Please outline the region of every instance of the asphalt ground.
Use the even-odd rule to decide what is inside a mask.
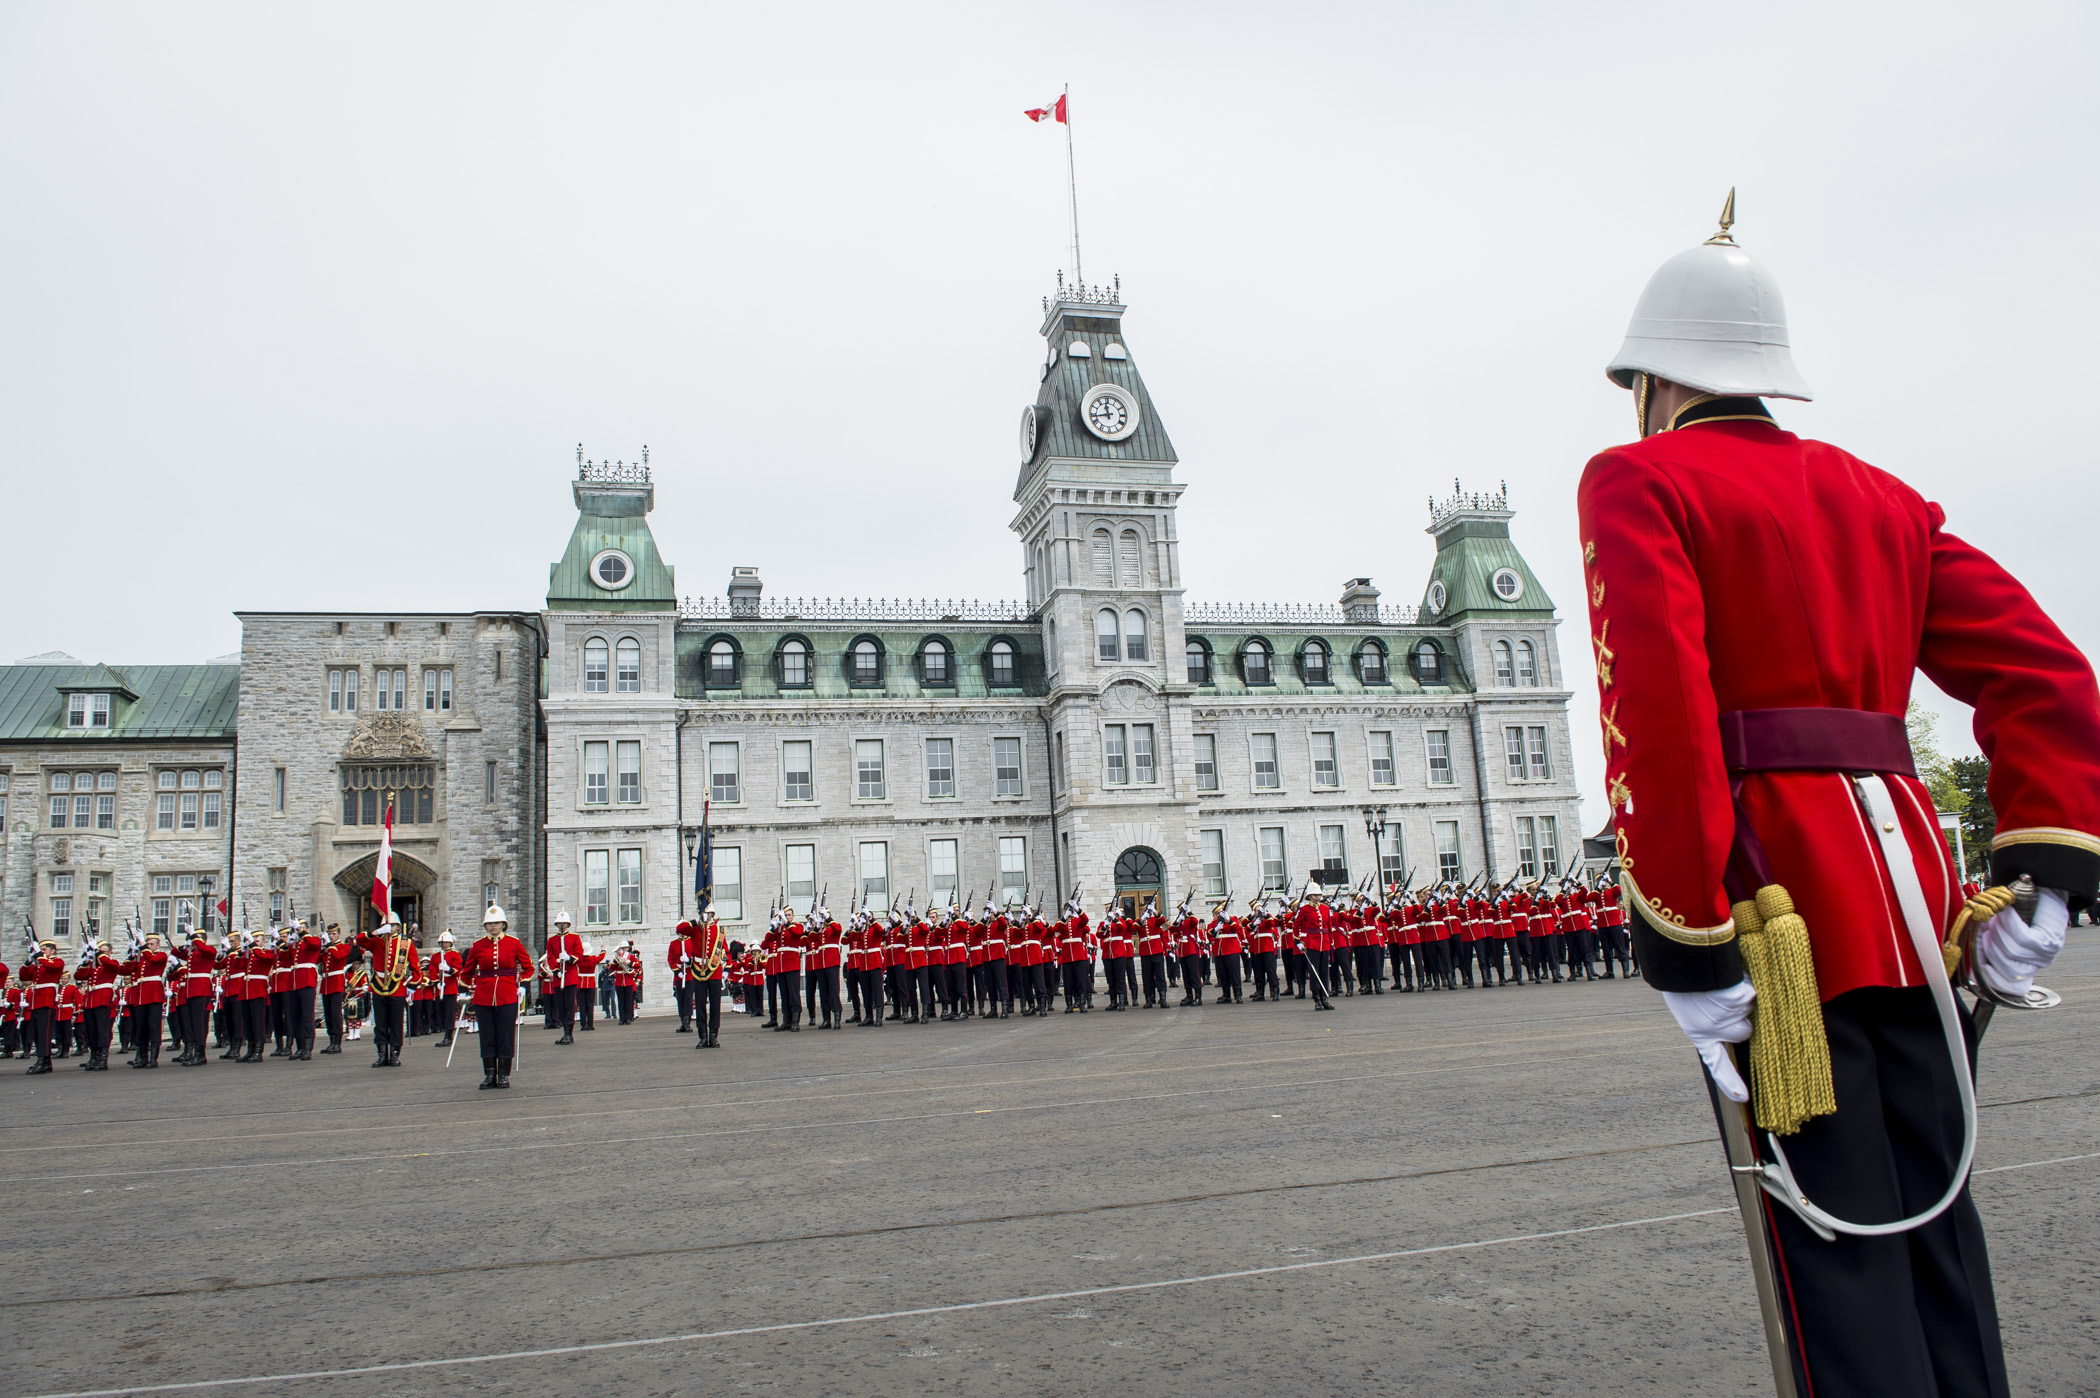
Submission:
[[[512,1091],[482,1092],[471,1037],[449,1069],[430,1038],[410,1042],[402,1069],[373,1070],[368,1040],[338,1058],[93,1074],[0,1072],[0,1185],[5,1191],[0,1392],[561,1393],[1075,1392],[1365,1394],[1761,1393],[1770,1383],[1737,1217],[1693,1055],[1646,986],[1620,982],[1346,999],[1329,1015],[1303,1002],[780,1034],[726,1015],[722,1048],[700,1052],[665,1019],[601,1028],[565,1049],[529,1021]],[[2100,1387],[2100,1322],[2095,1313],[2100,1167],[2100,933],[2082,927],[2048,981],[2066,994],[2056,1012],[1999,1015],[1983,1047],[1977,1196],[1989,1230],[2015,1392],[2088,1395]]]

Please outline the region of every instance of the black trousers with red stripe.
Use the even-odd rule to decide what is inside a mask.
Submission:
[[[1795,1336],[1796,1382],[1802,1394],[1916,1398],[1920,1395],[2006,1395],[2008,1388],[1987,1251],[1980,1217],[1966,1187],[1949,1209],[1919,1229],[1888,1237],[1819,1239],[1790,1211],[1766,1201],[1769,1226],[1778,1244],[1783,1307]],[[1875,988],[1850,991],[1824,1005],[1838,1110],[1782,1141],[1790,1163],[1811,1201],[1838,1217],[1860,1223],[1890,1222],[1926,1210],[1944,1193],[1960,1154],[1963,1131],[1956,1078],[1929,989]],[[1965,1008],[1962,1013],[1973,1071],[1974,1032]]]

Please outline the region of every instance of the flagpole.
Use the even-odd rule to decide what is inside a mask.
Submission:
[[[1076,205],[1076,174],[1069,100],[1069,84],[1066,83],[1062,102],[1064,122],[1067,128],[1068,162],[1068,191],[1073,235],[1075,280],[1084,288],[1079,229]]]

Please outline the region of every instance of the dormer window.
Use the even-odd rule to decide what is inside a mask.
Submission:
[[[68,727],[74,729],[92,730],[109,728],[111,717],[111,696],[107,693],[75,693],[69,696]]]

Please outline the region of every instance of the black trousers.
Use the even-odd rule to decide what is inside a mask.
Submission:
[[[1138,991],[1137,976],[1133,956],[1119,956],[1108,959],[1108,978],[1111,1002],[1127,1007],[1135,1001]]]
[[[252,997],[239,1001],[241,1017],[242,1036],[249,1045],[258,1048],[267,1039],[269,1002],[263,997]]]
[[[818,967],[808,973],[812,980],[812,1015],[818,1007],[826,1018],[834,1023],[842,1018],[841,1002],[840,967]]]
[[[689,987],[689,1011],[697,1021],[697,1033],[710,1036],[717,1034],[720,1027],[723,980],[719,977],[713,980],[691,983]]]
[[[779,985],[779,999],[780,1023],[785,1026],[799,1025],[802,1014],[802,971],[796,970],[781,972],[777,978]]]
[[[385,996],[374,994],[373,1000],[374,1045],[400,1048],[404,1042],[404,1024],[407,1001],[406,996]]]
[[[1007,960],[1002,957],[984,962],[979,968],[980,978],[980,997],[988,1000],[994,1011],[1011,1004],[1012,999]]]
[[[1146,1005],[1156,1003],[1165,1004],[1168,982],[1166,957],[1162,952],[1141,957],[1143,993]]]
[[[1252,953],[1252,977],[1255,994],[1260,997],[1275,999],[1282,998],[1277,969],[1278,955],[1273,951]]]
[[[581,1020],[580,1027],[587,1030],[594,1030],[594,1021],[599,999],[599,991],[596,986],[584,985],[573,988],[572,992],[576,1008],[576,1016]]]
[[[31,1012],[29,1027],[32,1045],[38,1060],[46,1059],[52,1056],[54,1027],[56,1018],[56,1010],[54,1006],[35,1007]]]
[[[1080,962],[1068,962],[1062,967],[1063,991],[1067,1010],[1082,1008],[1090,985],[1090,963]]]
[[[1974,1201],[1966,1188],[1946,1212],[1925,1226],[1893,1237],[1820,1240],[1790,1210],[1765,1203],[1781,1257],[1782,1304],[1798,1330],[1797,1360],[1808,1370],[1802,1393],[1857,1395],[2006,1395],[2008,1388],[1986,1244]],[[1927,1208],[1943,1194],[1960,1155],[1962,1127],[1956,1078],[1929,990],[1869,987],[1842,994],[1824,1006],[1838,1111],[1813,1121],[1783,1143],[1796,1175],[1813,1202],[1842,1218],[1863,1223],[1892,1221]],[[1973,1066],[1974,1031],[1965,1007],[1961,1012]]]
[[[289,996],[286,991],[272,991],[268,998],[271,1014],[273,1035],[279,1039],[284,1039],[292,1036],[288,1002]]]
[[[1185,997],[1199,1000],[1204,981],[1202,967],[1203,958],[1199,955],[1184,955],[1179,958],[1180,964],[1181,982]]]
[[[156,1051],[160,1044],[163,1024],[164,1004],[157,1002],[134,1006],[134,1044]]]
[[[286,994],[287,1009],[293,1040],[302,1045],[311,1045],[314,1038],[314,1012],[317,989],[310,986],[295,988]]]
[[[185,1026],[183,1038],[186,1044],[201,1056],[206,1046],[206,1032],[210,1002],[209,996],[196,996],[185,1001],[182,1010]],[[92,1016],[97,1012],[90,1010],[90,1033],[94,1032]],[[98,1039],[95,1046],[99,1048],[106,1040]]]
[[[573,1030],[576,1019],[579,990],[575,987],[563,987],[555,990],[553,1002],[555,1019],[567,1033]]]
[[[344,1018],[344,992],[338,991],[322,996],[322,1005],[327,1034],[331,1044],[341,1043],[345,1031]]]
[[[629,1024],[635,1020],[636,987],[618,986],[615,990],[618,1013],[618,1023]]]
[[[1357,980],[1367,991],[1382,987],[1383,977],[1380,961],[1382,948],[1376,945],[1355,947],[1356,972]]]
[[[1220,1001],[1227,999],[1240,1000],[1244,998],[1241,961],[1238,955],[1216,957],[1214,967],[1217,977]]]
[[[693,998],[691,985],[681,976],[674,983],[674,995],[679,1022],[682,1027],[691,1023]]]
[[[112,1008],[108,1006],[96,1006],[85,1009],[87,1040],[87,1047],[94,1052],[106,1052],[109,1046],[112,1024]]]
[[[476,1007],[480,1055],[485,1060],[508,1060],[514,1058],[516,1053],[518,1004],[504,1005],[481,1005]]]
[[[1560,980],[1565,958],[1565,935],[1557,931],[1534,937],[1534,943],[1539,946],[1541,959],[1546,973],[1553,980]]]

